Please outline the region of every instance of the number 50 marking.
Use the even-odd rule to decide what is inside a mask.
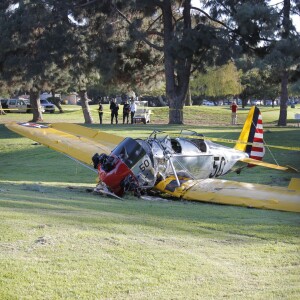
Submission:
[[[222,156],[221,161],[220,161],[215,162],[217,161],[216,160],[214,161],[213,166],[213,171],[209,176],[209,178],[216,177],[217,177],[223,174],[223,171],[226,164],[225,158],[223,157]]]
[[[150,166],[150,163],[148,159],[146,159],[143,161],[144,162],[139,165],[139,169],[143,172]]]

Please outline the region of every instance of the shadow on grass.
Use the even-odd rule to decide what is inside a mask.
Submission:
[[[147,201],[129,196],[125,197],[123,201],[92,194],[85,190],[91,186],[73,186],[66,184],[59,186],[55,183],[47,184],[37,184],[33,182],[20,183],[0,182],[0,208],[12,210],[17,213],[21,213],[28,217],[41,216],[53,220],[57,219],[67,223],[75,223],[80,226],[89,225],[100,229],[104,226],[113,226],[114,230],[121,232],[128,226],[136,226],[136,230],[141,227],[145,227],[152,231],[167,231],[172,237],[172,232],[176,231],[176,235],[206,235],[211,236],[215,234],[220,235],[224,233],[261,239],[278,239],[293,243],[294,238],[300,235],[299,214],[286,212],[272,211],[230,206],[182,201]]]

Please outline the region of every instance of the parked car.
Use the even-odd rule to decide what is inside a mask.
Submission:
[[[260,100],[250,100],[251,105],[253,105],[258,106],[262,104],[262,101]]]
[[[55,111],[55,105],[46,100],[42,99],[44,100],[41,99],[40,101],[41,105],[44,109],[45,112],[54,113]]]
[[[7,110],[5,111],[8,112],[19,112],[19,113],[23,112],[27,113],[31,112],[31,105],[27,103],[22,99],[3,99],[1,100],[2,108]]]
[[[272,100],[265,100],[264,103],[264,105],[268,106],[272,106],[272,105],[276,106],[278,104],[276,99],[275,101],[274,99],[274,103]]]
[[[210,106],[214,106],[214,102],[209,100],[203,100],[202,104],[205,105]]]

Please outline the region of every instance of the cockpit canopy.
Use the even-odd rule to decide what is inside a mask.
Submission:
[[[111,154],[121,159],[130,169],[139,162],[142,157],[147,154],[146,153],[146,152],[140,144],[135,140],[131,138],[125,138],[112,152]]]

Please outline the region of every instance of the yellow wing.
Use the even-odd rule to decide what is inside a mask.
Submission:
[[[156,184],[155,188],[160,191],[185,200],[207,202],[212,203],[232,205],[242,206],[254,208],[267,209],[294,212],[300,212],[300,178],[293,178],[289,186],[288,187],[270,186],[266,185],[240,182],[226,180],[216,179],[190,180],[183,180],[180,187],[176,187],[176,178],[172,176]]]
[[[67,123],[61,123],[45,125],[30,123],[8,123],[6,125],[10,130],[44,145],[54,150],[58,151],[76,159],[86,164],[91,164],[92,160],[92,156],[96,153],[104,153],[109,154],[115,147],[119,143],[123,140],[123,138],[115,135],[91,129],[78,125]]]
[[[278,170],[292,172],[297,173],[298,171],[298,170],[290,166],[281,166],[274,164],[269,163],[250,158],[243,158],[239,160],[239,161],[253,165],[255,165],[270,168]]]

